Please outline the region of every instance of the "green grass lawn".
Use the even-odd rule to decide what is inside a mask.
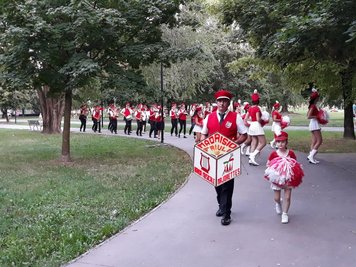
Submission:
[[[300,108],[290,109],[288,115],[291,119],[291,125],[294,126],[308,126],[309,124],[309,119],[308,121],[306,114],[307,114],[307,110],[304,106],[304,108]],[[341,109],[337,112],[328,112],[329,116],[329,123],[326,125],[329,127],[343,127],[344,123],[344,113]]]
[[[112,138],[104,136],[71,134],[71,152],[73,163],[64,165],[60,161],[61,135],[44,135],[37,132],[0,129],[0,197],[0,266],[58,266],[71,260],[127,226],[161,203],[182,185],[191,171],[192,165],[190,157],[180,150],[169,146],[161,146],[154,142],[127,138]]]
[[[323,143],[319,149],[319,153],[356,153],[356,140],[346,139],[343,138],[343,132],[332,132],[322,131]],[[309,131],[301,130],[297,130],[289,131],[288,127],[284,130],[288,133],[289,137],[288,143],[288,147],[296,151],[308,153],[310,150],[311,134]],[[265,133],[266,133],[267,145],[271,141],[273,137],[273,132],[266,130]]]

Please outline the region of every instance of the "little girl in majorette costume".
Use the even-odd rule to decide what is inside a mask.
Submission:
[[[287,149],[288,138],[288,134],[281,130],[281,134],[275,138],[277,150],[272,152],[269,157],[267,164],[267,168],[265,172],[264,178],[271,182],[271,188],[274,192],[275,208],[278,215],[282,214],[281,219],[281,223],[288,223],[289,220],[288,215],[288,211],[290,206],[291,196],[291,192],[293,188],[297,187],[301,184],[304,172],[300,163],[298,163],[294,151]],[[281,192],[282,188],[284,191],[284,195],[283,208],[282,210],[281,196]]]

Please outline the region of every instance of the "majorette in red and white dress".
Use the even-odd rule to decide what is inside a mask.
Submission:
[[[268,162],[267,168],[265,172],[264,178],[271,182],[271,188],[274,190],[279,190],[283,188],[293,188],[298,187],[302,183],[302,179],[304,175],[304,172],[300,163],[297,162],[295,153],[291,150],[287,150],[287,153],[283,156],[279,150],[272,152],[269,157]]]

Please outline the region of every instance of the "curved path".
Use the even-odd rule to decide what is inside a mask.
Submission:
[[[221,226],[219,218],[215,216],[217,205],[213,187],[192,173],[184,186],[166,202],[141,219],[106,241],[69,263],[67,267],[142,267],[218,267],[223,266],[252,267],[289,266],[312,267],[345,267],[356,266],[356,154],[319,154],[320,165],[308,164],[305,153],[297,153],[298,160],[303,164],[305,172],[304,183],[297,189],[293,190],[289,224],[281,224],[280,217],[275,214],[273,196],[268,183],[263,178],[264,166],[253,167],[248,165],[246,157],[242,157],[242,174],[235,183],[232,212],[232,223],[228,226]],[[191,137],[185,139],[166,136],[164,142],[179,147],[192,155],[194,141]],[[258,161],[264,164],[271,149],[266,147]]]

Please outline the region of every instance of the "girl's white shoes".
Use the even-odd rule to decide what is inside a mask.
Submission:
[[[283,224],[287,224],[289,221],[288,214],[284,212],[283,212],[281,216],[281,223]]]
[[[278,215],[281,215],[281,223],[283,224],[287,224],[289,222],[289,218],[287,213],[283,212],[282,211],[282,206],[281,202],[277,203],[276,201],[275,206],[275,210]]]

